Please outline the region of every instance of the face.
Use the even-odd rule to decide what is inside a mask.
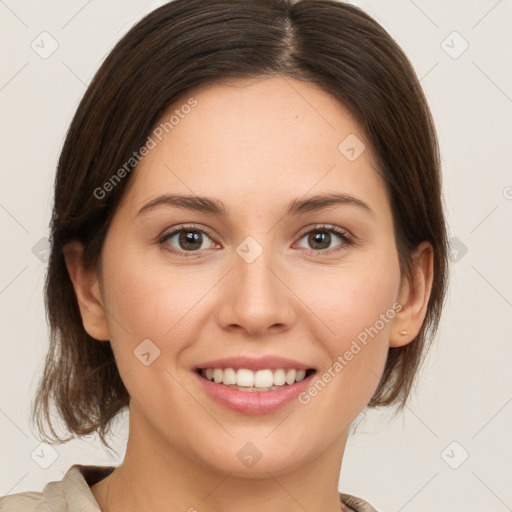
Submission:
[[[184,454],[205,466],[238,475],[280,474],[318,459],[328,449],[343,450],[349,426],[373,395],[405,309],[400,312],[403,294],[390,205],[384,183],[375,170],[369,143],[359,125],[331,96],[316,87],[286,77],[212,86],[192,94],[197,102],[149,152],[134,171],[109,229],[95,276],[97,296],[105,318],[84,323],[93,337],[110,340],[122,379],[130,395],[130,442]],[[230,368],[235,371],[216,372],[228,381],[239,368],[268,369],[279,383],[281,367],[293,383],[293,369],[309,369],[304,380],[269,391],[239,391],[201,377],[197,368]],[[242,463],[243,456],[261,453],[261,459],[253,468]],[[259,373],[257,385],[265,385],[269,371]],[[176,203],[169,198],[178,195],[193,198]],[[251,378],[255,373],[238,371],[238,378]],[[336,201],[315,201],[321,196],[336,196]],[[164,119],[182,104],[175,104]],[[198,202],[199,196],[213,203]],[[223,211],[212,211],[212,204]]]

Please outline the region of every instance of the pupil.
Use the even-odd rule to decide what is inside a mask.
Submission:
[[[320,249],[324,249],[329,247],[330,243],[330,233],[323,232],[323,233],[318,232],[315,234],[311,234],[309,238],[309,240],[311,244],[314,248]],[[320,247],[316,246],[317,244],[320,244]]]
[[[180,236],[180,243],[189,249],[194,250],[200,248],[201,244],[201,233],[194,231],[184,231]],[[192,244],[192,247],[189,246],[187,247],[187,244]]]

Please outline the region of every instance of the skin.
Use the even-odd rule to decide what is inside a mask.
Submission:
[[[81,264],[82,245],[74,241],[65,248],[66,260],[77,295],[85,329],[97,340],[110,340],[120,374],[131,397],[129,435],[125,459],[116,472],[90,488],[103,511],[183,511],[252,512],[339,511],[338,483],[342,459],[350,425],[374,394],[390,346],[401,346],[412,341],[423,323],[432,281],[432,248],[427,242],[419,245],[414,282],[408,283],[400,274],[390,205],[383,181],[376,172],[370,146],[359,124],[332,97],[317,87],[286,77],[277,77],[212,86],[193,92],[198,104],[136,167],[111,224],[97,268],[84,269]],[[326,372],[360,334],[396,303],[403,307],[307,405],[294,401],[276,412],[255,416],[235,412],[209,398],[192,373],[199,362],[243,354],[253,356],[276,354],[302,361],[317,369],[317,376]],[[229,214],[226,218],[164,205],[138,215],[140,208],[163,193],[193,194],[221,200]],[[288,217],[284,215],[289,202],[318,194],[342,192],[368,204],[372,212],[350,203]],[[158,238],[185,223],[193,223],[196,229],[206,229],[202,245],[189,256],[177,236],[160,244]],[[318,225],[330,224],[350,233],[354,243],[350,246],[335,234],[322,246],[307,238],[310,231],[325,233]],[[337,148],[349,134],[355,134],[367,147],[355,161],[349,161]],[[134,349],[147,337],[162,351],[149,367],[134,356]],[[235,250],[248,235],[256,239],[264,252],[249,264]],[[236,453],[249,441],[263,454],[252,468],[241,463]],[[165,245],[182,253],[176,255],[165,250]]]

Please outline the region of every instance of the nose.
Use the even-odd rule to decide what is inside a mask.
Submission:
[[[223,285],[222,293],[217,312],[217,319],[222,329],[243,331],[248,336],[257,337],[288,330],[292,327],[296,317],[293,301],[294,296],[291,290],[288,273],[282,265],[278,264],[270,249],[264,249],[260,256],[250,263],[236,253],[233,256],[233,267]]]

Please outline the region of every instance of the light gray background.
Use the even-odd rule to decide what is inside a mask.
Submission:
[[[413,511],[512,511],[512,436],[512,376],[511,372],[512,254],[511,229],[512,209],[511,137],[512,114],[512,2],[508,0],[363,0],[354,2],[379,20],[410,56],[429,100],[438,130],[442,152],[445,200],[453,245],[451,287],[440,332],[418,382],[417,391],[401,416],[393,420],[388,412],[370,412],[348,445],[340,481],[340,490],[362,496],[384,512]],[[120,418],[113,442],[120,455],[111,457],[94,437],[52,447],[43,445],[29,426],[29,410],[48,343],[42,297],[45,263],[44,245],[51,208],[51,191],[56,163],[68,125],[90,79],[115,42],[143,15],[165,2],[144,0],[74,0],[70,1],[0,0],[0,75],[1,147],[0,228],[1,232],[0,309],[2,332],[0,366],[0,496],[29,490],[40,491],[49,480],[60,480],[71,464],[119,464],[123,459],[127,430],[126,416]],[[30,47],[34,40],[40,51],[51,49],[51,39],[39,35],[46,30],[59,44],[55,52],[44,60]]]

